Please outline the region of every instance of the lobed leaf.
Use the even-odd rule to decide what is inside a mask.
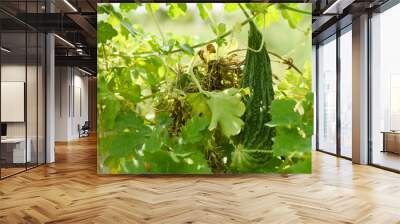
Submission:
[[[190,119],[184,127],[183,126],[182,132],[182,136],[185,142],[188,143],[196,143],[201,141],[204,137],[204,131],[208,129],[207,128],[209,125],[209,119],[205,117],[195,117],[191,119]]]
[[[295,100],[287,99],[277,99],[273,101],[272,100],[271,109],[272,120],[266,125],[271,126],[285,126],[298,125],[301,123],[301,119],[300,114],[296,113],[294,109],[296,105],[296,101]]]
[[[109,40],[110,40],[118,34],[116,30],[110,24],[103,21],[99,21],[97,25],[98,29],[97,36],[97,41],[104,44],[105,43]]]
[[[241,118],[245,111],[245,106],[241,100],[241,97],[238,89],[231,88],[220,92],[210,92],[207,102],[211,112],[211,120],[210,124],[208,128],[211,131],[218,127],[220,127],[223,134],[227,137],[233,136],[239,134],[244,124]]]

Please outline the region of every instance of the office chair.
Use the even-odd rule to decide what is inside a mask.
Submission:
[[[90,124],[89,126],[89,121],[85,121],[84,125],[80,127],[80,125],[78,125],[79,133],[79,138],[83,137],[87,137],[89,134]]]

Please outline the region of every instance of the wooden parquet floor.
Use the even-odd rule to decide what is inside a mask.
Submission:
[[[0,181],[0,223],[119,223],[166,223],[170,224],[183,223],[308,223],[368,223],[375,224],[400,223],[400,175],[368,166],[351,165],[352,162],[317,152],[313,155],[313,175],[245,175],[218,177],[196,176],[100,176],[96,174],[96,139],[92,137],[80,141],[57,145],[57,163],[40,167],[7,179]]]

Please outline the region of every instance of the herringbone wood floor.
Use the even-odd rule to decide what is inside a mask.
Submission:
[[[155,177],[145,176],[97,176],[96,171],[96,139],[92,137],[80,141],[57,145],[57,163],[34,169],[22,174],[0,181],[0,223],[172,223],[336,223],[400,223],[400,175],[381,170],[373,167],[353,165],[348,161],[320,153],[314,153],[313,175],[247,175],[220,177],[194,176],[159,176]]]

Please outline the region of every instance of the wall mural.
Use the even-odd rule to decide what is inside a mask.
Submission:
[[[98,174],[224,174],[247,173],[311,173],[311,138],[313,134],[313,96],[311,84],[311,4],[287,3],[276,4],[270,3],[107,3],[98,5],[98,164]]]

